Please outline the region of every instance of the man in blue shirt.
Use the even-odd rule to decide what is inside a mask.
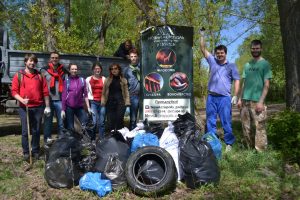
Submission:
[[[226,152],[231,150],[233,144],[236,139],[232,133],[231,121],[232,122],[231,108],[231,104],[237,104],[237,97],[239,90],[239,81],[240,77],[236,65],[233,63],[229,63],[226,58],[227,53],[227,49],[225,45],[220,45],[215,48],[215,57],[207,51],[205,44],[204,37],[204,31],[200,31],[200,46],[201,50],[209,65],[210,75],[208,85],[208,95],[206,105],[206,116],[207,132],[211,132],[216,133],[216,126],[217,116],[218,114],[224,131],[224,139],[226,146]],[[234,95],[231,100],[231,85],[234,80]]]
[[[132,130],[136,127],[138,111],[139,107],[139,103],[140,97],[139,99],[140,91],[140,79],[141,75],[140,74],[140,70],[139,55],[137,49],[131,49],[129,52],[130,63],[129,66],[125,67],[123,71],[124,77],[127,79],[128,83],[128,87],[130,98],[130,105],[131,103],[130,110],[130,125],[129,129]]]

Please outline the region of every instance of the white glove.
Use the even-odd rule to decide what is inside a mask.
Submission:
[[[130,114],[130,107],[126,107],[125,116],[129,116]]]
[[[45,107],[44,111],[44,115],[48,117],[50,116],[51,111],[50,107]]]
[[[61,118],[64,119],[65,119],[66,116],[65,111],[61,111]]]
[[[90,115],[94,115],[95,114],[91,108],[88,108],[88,114]]]
[[[199,34],[203,37],[205,33],[205,28],[203,27],[199,29]]]
[[[237,96],[233,96],[231,100],[231,104],[236,105],[238,101],[238,97]]]

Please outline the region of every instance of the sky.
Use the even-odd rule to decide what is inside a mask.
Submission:
[[[222,36],[228,38],[228,41],[225,41],[224,44],[227,48],[228,49],[227,58],[229,61],[234,62],[239,56],[238,52],[238,48],[249,35],[254,31],[259,31],[259,29],[258,25],[257,25],[249,30],[248,30],[252,25],[252,23],[250,23],[247,21],[243,20],[236,26],[232,27],[227,30],[222,30],[221,33]],[[236,17],[231,17],[232,19]],[[234,41],[234,42],[231,41],[235,40]]]

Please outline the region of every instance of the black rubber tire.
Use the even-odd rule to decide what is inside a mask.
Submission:
[[[125,173],[127,180],[128,185],[130,186],[134,193],[143,196],[147,196],[156,197],[161,195],[166,194],[172,191],[176,188],[177,178],[178,177],[176,168],[173,159],[169,153],[164,149],[160,147],[154,146],[149,146],[138,149],[135,153],[131,154],[127,161]],[[139,169],[147,160],[155,160],[164,170],[164,174],[161,180],[153,184],[147,184],[137,177],[137,173]]]

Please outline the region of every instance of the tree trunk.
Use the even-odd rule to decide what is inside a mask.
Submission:
[[[71,14],[70,5],[70,0],[65,0],[64,3],[65,13],[64,22],[64,26],[66,32],[70,26],[70,12]]]
[[[300,112],[300,0],[277,0],[280,18],[280,24],[283,44],[285,64],[286,82],[286,105],[287,107]]]
[[[44,28],[44,31],[46,39],[46,49],[48,52],[55,51],[56,49],[56,38],[54,37],[53,30],[54,23],[53,21],[53,17],[51,13],[51,8],[49,0],[42,0],[40,1],[41,3],[42,19],[42,23]]]
[[[110,10],[112,4],[112,0],[105,0],[104,3],[104,8],[105,8],[103,12],[101,17],[102,19],[101,23],[101,27],[100,31],[98,35],[99,43],[100,54],[103,54],[105,46],[105,42],[106,34],[108,28],[111,22],[110,23],[108,18]]]
[[[147,27],[151,25],[153,26],[157,26],[157,25],[161,24],[159,17],[155,10],[152,6],[152,0],[133,0],[133,1],[138,8],[139,9],[140,9],[145,16],[146,21],[146,25]]]

